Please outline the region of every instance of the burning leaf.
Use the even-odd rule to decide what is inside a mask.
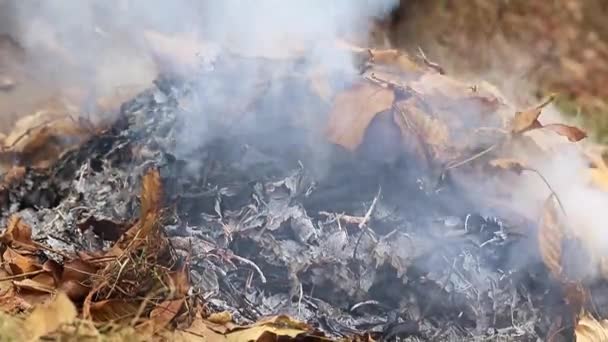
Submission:
[[[335,97],[333,107],[329,115],[329,121],[326,133],[330,141],[336,144],[353,151],[361,144],[367,128],[373,119],[377,114],[390,108],[394,102],[395,96],[394,91],[389,89],[380,87],[371,83],[365,82],[359,84]]]
[[[511,132],[514,134],[520,134],[530,130],[542,127],[538,119],[542,112],[542,109],[549,104],[555,99],[555,95],[551,95],[540,104],[532,108],[523,111],[517,112],[515,116],[511,122]]]
[[[562,242],[564,237],[564,233],[560,224],[556,205],[554,195],[550,195],[546,200],[543,209],[542,218],[539,226],[538,237],[539,249],[543,260],[546,266],[556,278],[560,278],[562,274],[561,258],[562,256]]]
[[[587,134],[579,128],[562,124],[550,124],[542,126],[544,127],[542,128],[550,130],[560,135],[567,137],[569,141],[573,142],[577,142],[587,137]]]
[[[577,342],[589,342],[608,341],[608,320],[597,321],[593,316],[586,312],[579,320],[575,328],[575,334]]]
[[[490,165],[496,168],[500,168],[500,169],[512,171],[518,174],[521,174],[524,170],[528,169],[528,167],[520,161],[515,159],[509,159],[506,158],[502,159],[495,159],[490,161]]]
[[[64,324],[68,324],[74,321],[77,316],[77,311],[74,305],[66,295],[60,292],[59,292],[51,302],[47,305],[38,307],[26,318],[24,326],[26,327],[28,334],[32,340],[37,340],[41,337],[49,334],[55,331]]]

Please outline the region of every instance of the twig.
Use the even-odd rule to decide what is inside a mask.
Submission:
[[[479,158],[495,149],[497,145],[495,144],[494,144],[482,151],[466,159],[447,166],[444,170],[443,173],[445,173],[445,171],[459,167],[474,160]]]
[[[538,175],[548,188],[557,201],[560,208],[565,216],[567,216],[565,209],[565,208],[562,203],[557,194],[552,187],[546,178],[537,170],[532,168],[526,167],[525,168],[523,168],[527,170],[535,173]]]
[[[419,55],[425,64],[426,65],[431,68],[437,71],[439,74],[444,75],[445,75],[445,71],[439,64],[432,62],[429,60],[428,59],[420,46],[418,47]]]
[[[260,268],[252,261],[243,257],[239,256],[235,254],[232,254],[231,257],[236,259],[251,266],[256,270],[259,275],[263,284],[267,282],[267,280]]]
[[[363,218],[363,221],[360,222],[358,226],[361,229],[367,225],[367,223],[370,219],[374,209],[375,209],[378,200],[381,194],[382,189],[380,185],[377,194],[373,200],[367,212]]]
[[[17,279],[24,277],[33,276],[42,273],[47,272],[43,269],[25,273],[9,276],[4,277],[0,278],[0,282]]]

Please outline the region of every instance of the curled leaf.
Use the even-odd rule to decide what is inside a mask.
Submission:
[[[538,119],[542,112],[542,109],[549,104],[555,99],[555,95],[551,95],[538,105],[532,108],[522,111],[517,112],[511,122],[511,132],[514,134],[520,134],[530,130],[542,127]]]
[[[332,110],[329,115],[329,120],[326,132],[328,138],[331,142],[353,151],[361,144],[367,128],[375,116],[379,113],[391,108],[395,98],[394,90],[381,87],[368,82],[362,82],[335,97]]]
[[[588,313],[584,313],[579,320],[575,328],[575,334],[577,342],[589,342],[604,341],[608,341],[608,320],[599,321],[592,316]]]

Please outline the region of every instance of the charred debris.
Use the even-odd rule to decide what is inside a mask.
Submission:
[[[358,60],[358,72],[345,75],[314,68],[309,61],[294,58],[272,59],[225,54],[199,69],[193,77],[160,76],[152,87],[121,106],[118,118],[106,127],[91,127],[83,119],[71,122],[91,134],[43,168],[28,167],[40,127],[47,127],[45,139],[61,146],[67,133],[50,134],[48,122],[24,133],[21,151],[7,145],[1,152],[10,155],[16,166],[5,175],[0,194],[3,227],[3,251],[5,290],[2,304],[5,311],[22,312],[65,293],[78,310],[70,324],[86,319],[100,332],[108,322],[121,322],[139,331],[161,338],[172,331],[182,337],[264,341],[270,336],[303,340],[411,341],[430,340],[572,340],[581,309],[590,305],[585,294],[591,286],[562,269],[565,237],[556,233],[545,243],[539,242],[538,220],[522,215],[499,200],[516,175],[530,169],[523,159],[511,160],[515,146],[534,145],[524,133],[543,128],[537,120],[544,104],[517,113],[490,87],[460,83],[438,71],[431,62],[391,50],[372,50],[340,46]],[[548,128],[576,142],[585,134],[574,127],[556,124]],[[560,213],[553,195],[547,202],[549,213]]]

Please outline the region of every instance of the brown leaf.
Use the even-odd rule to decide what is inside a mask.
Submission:
[[[546,266],[555,277],[559,279],[562,274],[562,267],[561,263],[562,253],[562,242],[564,238],[564,232],[559,221],[559,213],[556,206],[556,201],[553,194],[546,199],[543,209],[542,218],[539,225],[538,238],[539,248],[542,259]]]
[[[518,174],[520,174],[525,170],[529,168],[522,162],[518,160],[514,159],[502,158],[498,158],[500,159],[495,159],[490,161],[490,165],[496,168],[512,171]]]
[[[92,282],[96,279],[94,277],[98,268],[93,264],[79,258],[76,258],[65,262],[59,283],[59,289],[67,294],[69,298],[76,302],[82,301],[90,291]]]
[[[587,134],[579,128],[562,124],[549,124],[543,126],[543,130],[544,129],[550,130],[560,135],[567,137],[569,141],[573,142],[577,142],[587,137]]]
[[[36,251],[38,249],[32,239],[32,232],[30,227],[17,215],[13,214],[8,221],[8,226],[6,230],[0,238],[1,242],[9,246],[13,246],[13,242],[16,241],[18,244],[15,248],[23,249],[31,251]]]
[[[152,310],[150,314],[150,318],[153,322],[154,327],[154,331],[159,331],[163,329],[168,326],[171,321],[175,318],[180,311],[185,301],[185,298],[165,301]]]
[[[333,143],[353,151],[361,144],[367,128],[376,114],[391,108],[395,98],[394,91],[389,89],[380,87],[368,82],[364,82],[356,85],[350,89],[337,95],[334,100],[333,107],[329,115],[329,120],[326,132],[329,140]]]
[[[227,340],[223,334],[210,329],[203,319],[198,314],[197,316],[189,327],[173,332],[164,332],[160,334],[168,341],[194,342],[202,341],[213,342],[226,342]]]
[[[91,303],[89,309],[90,317],[93,321],[100,322],[104,322],[115,321],[113,322],[127,321],[133,318],[137,314],[142,300],[114,299],[109,299]]]
[[[542,109],[549,104],[555,99],[555,95],[551,95],[540,104],[532,108],[523,111],[517,112],[511,122],[511,132],[514,134],[520,134],[530,130],[542,127],[538,119],[542,112]]]
[[[68,297],[60,291],[48,305],[37,307],[25,320],[24,326],[27,328],[27,332],[32,340],[37,340],[41,337],[49,334],[55,331],[64,324],[68,324],[74,321],[77,316],[77,311],[74,305]]]
[[[592,316],[588,313],[581,316],[575,328],[575,334],[577,342],[589,342],[608,341],[608,320],[598,321]]]
[[[226,334],[227,341],[233,342],[242,341],[275,341],[283,337],[295,338],[301,335],[313,334],[312,328],[306,324],[295,320],[288,316],[280,315],[261,320],[250,326],[244,327],[240,327]]]
[[[144,221],[148,214],[159,211],[161,207],[162,193],[162,185],[159,171],[155,169],[150,169],[144,176],[142,182],[141,205],[141,213],[140,220]]]
[[[37,262],[37,258],[33,256],[24,256],[20,254],[13,249],[9,247],[7,247],[3,255],[3,258],[8,266],[8,271],[13,275],[28,273],[39,270],[41,267]]]
[[[38,282],[32,279],[24,279],[19,281],[13,281],[13,285],[19,289],[23,290],[27,290],[36,292],[54,294],[55,290],[54,286],[49,286]]]

